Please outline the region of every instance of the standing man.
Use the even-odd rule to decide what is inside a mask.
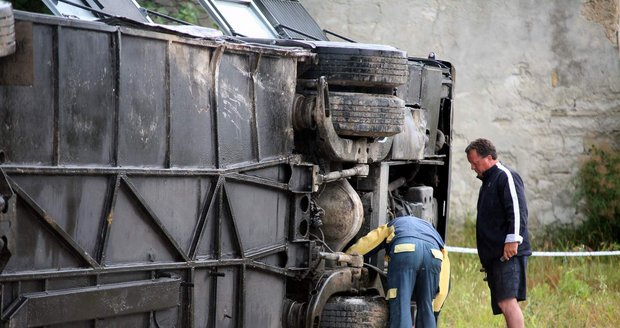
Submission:
[[[478,178],[482,180],[477,206],[476,238],[479,257],[482,265],[486,272],[488,284],[490,289],[492,310],[495,315],[503,313],[508,328],[524,328],[524,318],[518,302],[526,300],[526,276],[527,258],[531,253],[527,227],[528,215],[523,181],[517,172],[505,166],[497,160],[497,154],[494,145],[488,139],[476,139],[468,145],[465,151],[472,170],[476,172]]]
[[[435,328],[438,315],[447,295],[449,290],[450,266],[447,252],[444,247],[444,242],[434,227],[428,222],[412,216],[402,216],[394,219],[387,224],[381,226],[361,238],[345,252],[349,254],[364,255],[375,252],[384,247],[389,258],[387,279],[388,289],[386,297],[389,303],[390,319],[390,328],[411,328],[413,324],[411,314],[411,301],[414,294],[416,303],[416,328]]]

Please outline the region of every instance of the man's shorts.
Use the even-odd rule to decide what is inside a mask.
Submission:
[[[502,262],[498,260],[491,262],[486,268],[488,285],[491,293],[491,302],[493,314],[501,314],[502,312],[498,305],[498,302],[506,299],[515,298],[519,301],[526,301],[526,280],[527,256],[514,256],[508,261]]]

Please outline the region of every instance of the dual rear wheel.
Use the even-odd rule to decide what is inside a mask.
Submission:
[[[350,327],[379,328],[384,328],[388,326],[389,318],[389,314],[387,302],[384,298],[377,296],[332,296],[324,306],[319,327],[324,328]]]
[[[393,47],[375,45],[332,43],[318,43],[313,51],[317,57],[317,62],[310,69],[303,73],[302,78],[315,79],[324,76],[330,87],[329,112],[334,128],[339,135],[347,137],[362,137],[373,138],[388,137],[401,133],[404,122],[405,104],[403,100],[393,95],[394,88],[406,84],[409,73],[406,53]]]

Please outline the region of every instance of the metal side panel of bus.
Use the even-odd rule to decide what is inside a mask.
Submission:
[[[285,296],[289,252],[299,252],[287,241],[308,233],[288,223],[298,221],[311,189],[309,166],[299,165],[293,153],[292,111],[298,59],[309,54],[300,49],[280,49],[229,42],[225,40],[189,38],[178,35],[16,12],[17,55],[0,59],[0,189],[3,195],[3,209],[0,213],[0,306],[2,323],[9,327],[61,326],[80,327],[281,327]]]

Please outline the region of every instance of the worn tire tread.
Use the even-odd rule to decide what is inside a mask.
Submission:
[[[388,323],[388,310],[387,303],[383,298],[377,297],[361,296],[351,297],[338,296],[330,298],[324,307],[319,327],[324,328],[350,327],[379,328],[387,327]]]
[[[403,56],[399,57],[393,57],[382,55],[370,55],[348,54],[322,52],[318,54],[318,64],[313,68],[304,74],[306,78],[317,78],[324,75],[329,83],[336,85],[345,85],[371,87],[395,87],[407,83],[409,70],[408,72],[407,58]]]
[[[385,137],[394,135],[401,132],[404,121],[404,111],[405,105],[403,100],[397,97],[389,95],[382,95],[341,92],[331,92],[329,98],[329,108],[332,122],[338,134],[346,136],[379,137]]]

